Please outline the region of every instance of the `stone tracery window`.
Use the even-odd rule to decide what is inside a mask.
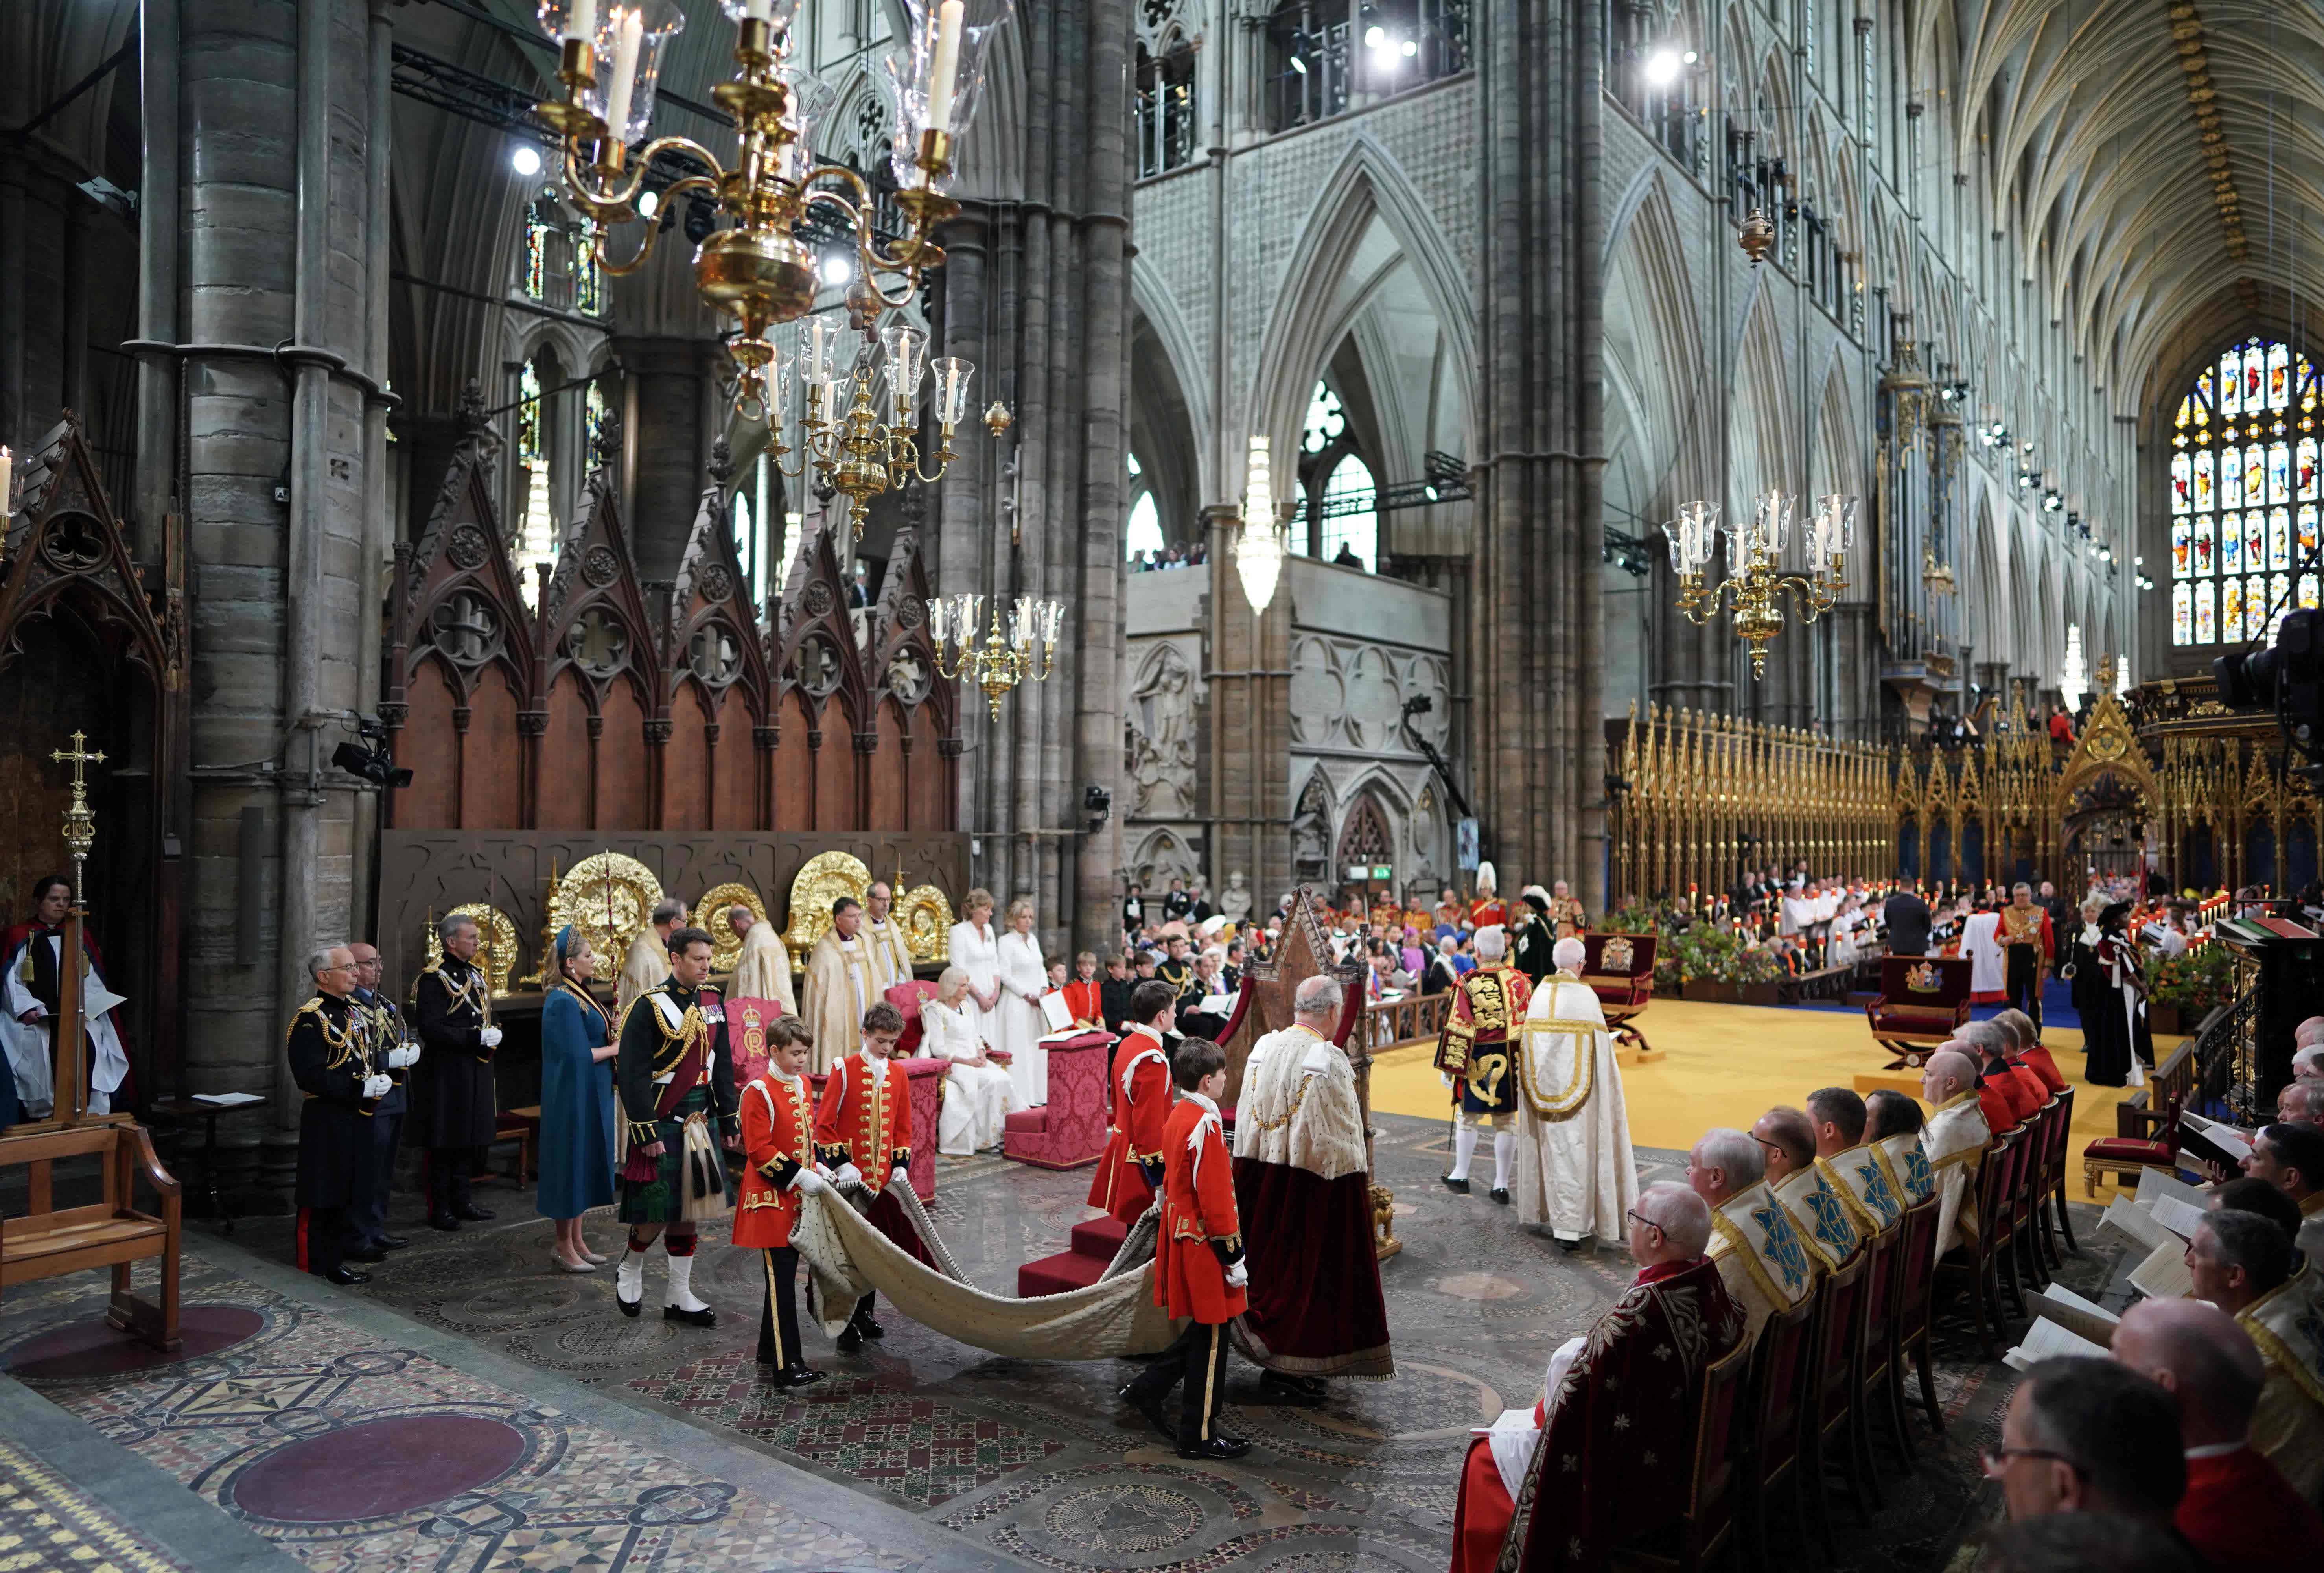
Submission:
[[[2284,343],[2254,338],[2230,347],[2201,373],[2175,411],[2170,477],[2172,643],[2178,647],[2269,639],[2286,610],[2319,606],[2319,575],[2313,570],[2292,574],[2317,549],[2319,515],[2319,403],[2324,402],[2316,366]]]
[[[520,369],[518,380],[520,401],[517,411],[518,466],[524,481],[521,511],[515,553],[520,589],[530,603],[538,591],[533,565],[555,560],[559,538],[550,512],[551,410],[544,387],[553,385],[554,376],[544,377],[540,360],[527,360]]]
[[[1184,166],[1194,160],[1198,136],[1195,90],[1197,45],[1174,28],[1152,48],[1142,37],[1138,45],[1135,107],[1138,175],[1143,179]]]
[[[1166,545],[1153,490],[1134,452],[1124,454],[1130,497],[1124,533],[1125,558],[1134,565],[1146,560],[1150,553],[1157,561]]]
[[[1304,427],[1297,468],[1300,518],[1289,531],[1293,552],[1376,572],[1378,566],[1377,477],[1370,465],[1360,455],[1340,398],[1325,382],[1317,382]]]

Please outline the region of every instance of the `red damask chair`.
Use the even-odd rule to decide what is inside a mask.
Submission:
[[[2022,1126],[1994,1140],[1985,1150],[1978,1173],[1970,1180],[1968,1196],[1974,1198],[1977,1221],[1975,1238],[1960,1243],[1935,1266],[1938,1282],[1960,1281],[1969,1289],[1973,1321],[1987,1362],[2000,1358],[1995,1337],[2004,1322],[1997,1246],[2006,1242],[2006,1181],[2023,1147],[2025,1132]]]
[[[1889,956],[1882,958],[1881,992],[1865,1006],[1873,1037],[1894,1057],[1886,1069],[1919,1068],[1932,1051],[1954,1036],[1969,1018],[1973,963],[1966,958]]]
[[[899,1057],[909,1058],[922,1041],[924,1032],[920,1008],[928,1000],[936,997],[938,990],[934,981],[912,980],[893,985],[885,991],[884,997],[889,1004],[895,1005],[904,1017],[905,1028],[894,1052]]]
[[[2058,1108],[2054,1116],[2055,1127],[2044,1176],[2041,1205],[2044,1219],[2043,1236],[2051,1245],[2052,1261],[2063,1262],[2050,1236],[2052,1227],[2062,1234],[2066,1249],[2079,1255],[2079,1245],[2072,1230],[2066,1191],[2069,1153],[2070,1143],[2075,1090],[2070,1085],[2057,1095]]]
[[[1634,1042],[1641,1051],[1651,1052],[1651,1046],[1635,1025],[1635,1019],[1645,1012],[1652,1001],[1657,937],[1652,934],[1591,933],[1581,936],[1586,950],[1581,977],[1595,992],[1615,1042]]]
[[[945,1075],[950,1061],[933,1058],[903,1058],[899,1050],[890,1060],[891,1066],[900,1067],[906,1077],[911,1111],[913,1155],[908,1171],[914,1192],[924,1204],[936,1199],[936,1140]],[[819,1104],[827,1072],[811,1072],[808,1079]]]
[[[2083,1159],[2086,1197],[2094,1198],[2097,1180],[2111,1172],[2118,1184],[2135,1187],[2144,1169],[2153,1168],[2175,1175],[2180,1119],[2185,1095],[2173,1092],[2155,1123],[2152,1138],[2117,1136],[2097,1139],[2086,1147]]]
[[[1897,1332],[1903,1297],[1900,1254],[1905,1233],[1899,1224],[1872,1234],[1863,1249],[1868,1259],[1865,1275],[1866,1326],[1862,1366],[1858,1383],[1858,1405],[1864,1415],[1862,1432],[1868,1462],[1872,1462],[1871,1447],[1874,1418],[1885,1421],[1896,1456],[1909,1468],[1915,1456],[1904,1419],[1896,1362]]]
[[[1934,1195],[1905,1209],[1897,1226],[1896,1309],[1890,1356],[1893,1393],[1901,1426],[1904,1411],[1903,1383],[1905,1362],[1909,1356],[1917,1369],[1921,1402],[1935,1433],[1941,1438],[1945,1432],[1943,1415],[1934,1390],[1930,1349],[1934,1284],[1934,1249],[1941,1198]]]
[[[1860,1249],[1843,1264],[1825,1275],[1822,1283],[1812,1398],[1806,1430],[1808,1457],[1803,1484],[1820,1498],[1827,1486],[1826,1465],[1838,1463],[1860,1516],[1870,1519],[1864,1502],[1868,1482],[1876,1499],[1880,1496],[1877,1478],[1866,1468],[1861,1411],[1857,1401],[1867,1333],[1867,1284],[1872,1260],[1869,1251]],[[1836,1559],[1829,1513],[1817,1513],[1829,1563]]]
[[[1702,1374],[1693,1433],[1694,1448],[1686,1508],[1671,1533],[1658,1536],[1643,1546],[1626,1548],[1618,1557],[1617,1565],[1677,1568],[1680,1573],[1693,1573],[1716,1564],[1735,1541],[1738,1524],[1738,1503],[1748,1459],[1748,1400],[1753,1346],[1740,1342],[1727,1356],[1711,1365]]]
[[[1770,1553],[1775,1523],[1785,1525],[1784,1544],[1789,1550],[1807,1508],[1802,1453],[1814,1404],[1815,1337],[1822,1286],[1797,1306],[1768,1317],[1755,1345],[1751,1399],[1746,1423],[1753,1443],[1747,1479],[1750,1489],[1753,1538],[1762,1567],[1780,1565]],[[1788,1488],[1789,1502],[1777,1503],[1776,1492]]]
[[[1107,1139],[1106,1084],[1114,1039],[1111,1033],[1092,1032],[1047,1045],[1047,1102],[1039,1107],[1010,1112],[1004,1121],[1003,1155],[1035,1167],[1066,1170],[1095,1162],[1102,1153]]]

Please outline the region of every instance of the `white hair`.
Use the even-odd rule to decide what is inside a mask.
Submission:
[[[2296,1074],[2301,1069],[2324,1069],[2324,1042],[2317,1042],[2300,1049],[2292,1056],[2292,1064]]]
[[[439,920],[437,926],[439,942],[448,943],[463,927],[476,927],[476,921],[473,917],[464,913],[453,912]]]
[[[1506,937],[1499,925],[1489,925],[1476,932],[1474,939],[1474,948],[1480,960],[1488,962],[1500,959],[1506,953]]]
[[[1336,1013],[1341,1004],[1342,985],[1326,974],[1318,974],[1303,980],[1295,993],[1294,1010],[1296,1017],[1321,1019]]]
[[[1662,1181],[1647,1186],[1639,1193],[1638,1216],[1660,1227],[1666,1240],[1686,1258],[1700,1257],[1707,1249],[1712,1229],[1710,1206],[1688,1186],[1674,1181]]]
[[[1729,1191],[1740,1191],[1765,1178],[1765,1151],[1755,1138],[1744,1131],[1732,1128],[1711,1128],[1698,1142],[1695,1151],[1702,1155],[1703,1167],[1722,1170]]]
[[[1553,964],[1559,970],[1577,971],[1584,964],[1588,948],[1580,939],[1569,937],[1558,941],[1553,948]]]
[[[948,966],[942,971],[937,980],[938,995],[948,994],[957,985],[968,981],[968,976],[964,969],[957,966]]]
[[[737,920],[744,920],[754,925],[757,921],[757,915],[747,904],[737,902],[728,908],[725,915],[730,923]]]
[[[311,976],[318,977],[331,966],[331,956],[346,947],[328,944],[313,950],[308,958],[308,969]],[[463,918],[462,922],[472,921]]]

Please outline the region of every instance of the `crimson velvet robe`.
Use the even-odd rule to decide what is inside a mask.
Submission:
[[[1513,1504],[1506,1494],[1485,1438],[1473,1440],[1459,1492],[1452,1572],[1572,1573],[1607,1567],[1614,1551],[1673,1519],[1685,1504],[1702,1374],[1743,1340],[1746,1317],[1728,1294],[1714,1263],[1705,1259],[1648,1268],[1591,1329],[1586,1346],[1548,1402],[1548,1422]]]

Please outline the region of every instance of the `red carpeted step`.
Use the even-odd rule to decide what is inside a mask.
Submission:
[[[1072,1252],[1095,1258],[1101,1267],[1111,1263],[1126,1237],[1127,1226],[1110,1215],[1102,1215],[1074,1226],[1070,1236]]]
[[[1029,1263],[1019,1268],[1018,1297],[1028,1298],[1070,1291],[1096,1283],[1111,1258],[1093,1256],[1069,1251]]]

